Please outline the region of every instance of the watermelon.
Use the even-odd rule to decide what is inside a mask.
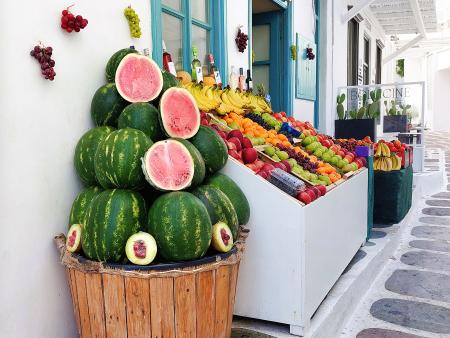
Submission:
[[[81,239],[83,251],[88,258],[98,261],[119,262],[124,258],[126,242],[130,236],[144,228],[146,221],[146,212],[145,201],[139,193],[130,190],[118,189],[111,189],[102,192],[91,202],[86,215]]]
[[[118,188],[137,189],[142,188],[145,184],[145,179],[140,166],[141,158],[147,150],[153,143],[142,131],[130,128],[125,128],[110,133],[100,144],[96,152],[94,163],[96,177],[100,185],[104,188]]]
[[[125,48],[118,51],[113,54],[110,58],[106,66],[105,74],[108,82],[114,82],[115,78],[116,71],[118,67],[119,64],[126,55],[134,53],[135,54],[139,52],[133,47],[129,47],[131,48]]]
[[[190,142],[183,139],[170,139],[157,142],[146,152],[142,162],[142,169],[148,182],[157,189],[163,191],[176,191],[181,190],[201,184],[205,177],[205,164],[199,152]]]
[[[205,182],[205,184],[213,186],[219,189],[227,195],[234,207],[238,216],[239,224],[244,225],[248,223],[250,216],[250,207],[247,199],[245,195],[240,188],[232,179],[225,175],[220,173],[216,173],[216,174],[208,178]]]
[[[162,96],[162,94],[170,88],[175,87],[181,87],[181,83],[180,83],[179,79],[169,72],[165,71],[163,73],[162,71],[163,81],[163,85],[162,90],[160,96]]]
[[[91,116],[93,121],[96,126],[110,126],[117,127],[117,120],[119,116],[123,110],[128,104],[119,94],[116,87],[115,83],[108,83],[97,90],[93,97],[91,104]]]
[[[97,181],[94,168],[94,159],[96,151],[99,145],[106,137],[108,135],[116,129],[106,126],[102,127],[97,127],[90,130],[81,137],[76,146],[74,156],[74,165],[77,173],[83,183],[88,186],[97,184]]]
[[[223,222],[228,225],[232,232],[233,238],[237,238],[238,233],[239,223],[238,217],[233,205],[228,197],[222,191],[215,187],[206,185],[195,188],[192,192],[192,194],[199,198],[205,206],[211,219],[211,223],[215,224],[219,222]]]
[[[212,224],[206,208],[198,198],[187,192],[172,192],[160,196],[153,204],[149,211],[148,220],[148,232],[155,238],[158,245],[158,251],[164,259],[171,261],[189,260],[201,258],[206,252],[210,245],[212,233]]]
[[[84,224],[84,219],[88,208],[90,203],[102,190],[101,188],[94,186],[86,188],[79,193],[75,199],[72,205],[69,218],[69,226],[76,224]]]
[[[211,175],[218,171],[224,167],[228,159],[228,149],[223,139],[212,128],[204,126],[200,126],[200,128],[196,135],[192,138],[189,141],[198,149],[204,160],[206,169],[206,174]]]
[[[137,54],[128,54],[122,59],[117,68],[115,78],[115,82],[119,93],[127,102],[148,102],[154,100],[160,95],[163,85],[163,77],[160,69],[156,63],[149,57]]]
[[[163,130],[167,136],[188,139],[194,136],[198,132],[200,125],[200,113],[196,101],[189,91],[183,88],[171,87],[165,91],[160,100],[160,113],[161,125]]]
[[[123,111],[119,117],[118,122],[118,127],[122,129],[128,127],[137,129],[143,131],[151,140],[155,142],[163,139],[164,135],[160,126],[159,119],[159,113],[157,109],[152,105],[148,103],[134,103],[127,106]]]

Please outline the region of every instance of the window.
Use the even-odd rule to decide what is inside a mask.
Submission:
[[[365,85],[369,85],[370,83],[370,40],[368,37],[364,36],[364,51],[363,70],[363,84]]]
[[[198,48],[198,58],[201,62],[206,73],[209,63],[206,54],[213,53],[215,59],[215,63],[221,71],[223,81],[228,77],[224,74],[226,67],[225,61],[226,55],[224,27],[224,0],[151,0],[152,22],[153,58],[158,64],[162,65],[162,42],[164,41],[168,52],[170,53],[177,70],[185,69],[190,72],[192,57],[192,46]]]
[[[377,84],[381,84],[382,78],[382,48],[377,42],[376,53],[376,82]]]
[[[358,85],[358,59],[359,55],[358,51],[359,47],[359,22],[355,19],[351,19],[348,24],[348,38],[347,69],[348,69],[347,76],[347,82],[349,86]]]

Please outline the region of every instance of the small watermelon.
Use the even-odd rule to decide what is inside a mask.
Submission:
[[[130,128],[115,131],[108,135],[99,146],[96,152],[94,163],[96,176],[99,183],[103,188],[116,188],[137,189],[142,188],[145,184],[145,178],[141,168],[141,158],[147,150],[153,143],[142,131]]]
[[[160,100],[160,115],[162,130],[170,137],[175,137],[184,139],[188,139],[194,136],[198,132],[200,125],[200,113],[196,101],[189,91],[183,88],[171,87],[165,91]]]
[[[113,54],[110,58],[106,66],[105,72],[106,78],[108,82],[114,82],[115,78],[116,71],[118,67],[119,64],[126,55],[131,54],[136,54],[139,52],[135,49],[130,47],[131,48],[125,48],[118,51]]]
[[[88,208],[90,203],[102,190],[100,187],[93,186],[86,188],[79,193],[75,199],[72,205],[69,218],[69,226],[76,224],[84,224],[84,219]]]
[[[181,139],[170,139],[157,142],[146,152],[142,162],[142,169],[148,182],[157,189],[163,191],[176,191],[181,190],[201,184],[205,177],[205,164],[201,155],[197,149],[188,141]]]
[[[159,113],[157,109],[151,104],[147,103],[134,103],[127,106],[123,111],[119,117],[118,122],[118,127],[122,129],[127,127],[137,129],[142,131],[154,142],[161,140],[165,138],[159,123]]]
[[[128,104],[119,94],[116,87],[115,83],[108,83],[97,90],[93,97],[91,104],[91,116],[93,121],[96,126],[110,126],[117,127],[117,120],[119,116],[123,110]]]
[[[223,222],[228,225],[233,235],[233,238],[237,238],[239,225],[239,220],[233,205],[228,197],[222,191],[215,187],[206,185],[202,185],[192,190],[192,194],[200,199],[205,206],[211,219],[212,224],[215,224],[219,222]]]
[[[115,79],[117,90],[124,99],[129,102],[148,102],[154,100],[159,96],[163,86],[163,77],[160,69],[156,63],[149,57],[137,54],[127,54],[121,61],[117,68]]]
[[[206,175],[211,175],[223,168],[225,166],[228,159],[228,148],[223,140],[212,128],[204,126],[200,126],[199,130],[195,136],[189,140],[199,151],[203,158],[205,162],[206,170]]]
[[[239,224],[244,225],[248,223],[250,216],[250,207],[247,199],[245,195],[238,185],[230,178],[222,173],[218,173],[208,178],[205,182],[205,184],[213,186],[225,193],[230,200],[234,207],[238,216]]]
[[[90,130],[83,135],[78,142],[75,149],[74,160],[74,165],[77,173],[83,183],[88,186],[97,184],[97,181],[94,168],[94,160],[96,151],[99,145],[109,134],[115,130],[115,128],[104,126],[102,127],[97,127]]]
[[[206,252],[210,246],[212,234],[212,224],[206,208],[198,198],[187,192],[172,192],[160,196],[153,204],[149,211],[148,220],[148,232],[153,235],[158,245],[158,251],[165,260],[174,261],[189,260],[201,258]]]
[[[81,238],[83,251],[88,258],[98,261],[119,262],[124,258],[126,242],[130,236],[141,230],[145,227],[146,219],[146,212],[145,201],[139,193],[130,190],[116,189],[102,191],[91,203],[87,212]]]

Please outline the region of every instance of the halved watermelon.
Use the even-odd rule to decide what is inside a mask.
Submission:
[[[196,186],[204,180],[205,174],[205,164],[200,154],[196,148],[186,140],[180,139],[169,139],[154,143],[145,154],[142,160],[142,169],[148,182],[157,189],[163,191],[177,191]]]
[[[165,91],[160,100],[160,111],[161,125],[165,133],[170,137],[175,137],[184,139],[188,139],[194,136],[198,132],[200,125],[200,113],[196,101],[189,91],[183,88],[171,87]]]
[[[163,84],[163,77],[160,69],[156,63],[149,57],[137,54],[127,54],[118,65],[115,77],[115,81],[118,92],[127,102],[148,102],[157,98],[162,90]]]

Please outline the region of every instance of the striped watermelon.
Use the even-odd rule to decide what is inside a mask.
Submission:
[[[203,158],[205,162],[206,172],[207,175],[211,175],[223,168],[225,166],[228,159],[228,150],[226,145],[222,138],[215,132],[212,128],[204,126],[200,126],[199,130],[195,136],[189,140],[199,151]]]
[[[148,217],[148,232],[154,236],[158,245],[158,251],[162,257],[170,261],[176,261],[197,259],[202,257],[206,252],[210,245],[212,233],[212,224],[206,208],[198,198],[187,192],[171,192],[161,196],[155,201],[150,209]]]
[[[152,105],[148,103],[134,103],[127,106],[123,111],[119,117],[118,122],[118,127],[122,129],[125,128],[134,128],[143,131],[151,140],[155,142],[161,140],[165,138],[159,123],[159,111]]]
[[[139,193],[130,190],[116,189],[102,191],[91,203],[85,216],[84,227],[81,238],[83,251],[88,258],[98,261],[121,262],[125,255],[125,246],[128,239],[131,235],[141,230],[145,226],[146,218],[146,212],[145,201]]]
[[[141,168],[141,158],[147,150],[153,143],[142,131],[130,128],[115,131],[109,134],[99,146],[96,153],[94,163],[96,176],[100,185],[105,188],[120,188],[135,189],[142,188],[145,184],[145,178]]]
[[[213,225],[219,222],[223,222],[228,225],[233,235],[233,238],[237,238],[239,225],[239,220],[233,205],[228,197],[222,191],[215,187],[211,186],[204,185],[196,188],[192,191],[192,194],[199,198],[205,206],[207,210]]]
[[[244,225],[248,223],[250,216],[250,208],[249,203],[245,195],[238,185],[230,178],[222,173],[218,173],[208,178],[205,182],[205,184],[213,186],[219,189],[227,195],[234,207],[238,216],[239,224]]]
[[[118,92],[115,83],[108,83],[97,90],[93,97],[91,104],[91,116],[93,121],[96,126],[104,126],[104,125],[116,127],[117,125],[117,120],[119,116],[123,110],[129,103],[123,99]]]
[[[93,198],[97,196],[102,190],[101,188],[94,186],[86,188],[79,193],[75,199],[72,205],[69,218],[69,227],[74,224],[84,224],[84,220],[86,212]]]
[[[99,145],[109,134],[115,130],[114,128],[106,126],[101,127],[97,127],[90,130],[83,135],[78,142],[75,149],[74,160],[75,169],[82,182],[88,186],[97,184],[97,181],[94,168],[94,159],[96,151]]]
[[[113,54],[110,58],[106,66],[105,72],[106,78],[108,82],[114,82],[115,78],[116,71],[118,67],[118,66],[122,60],[126,55],[134,53],[138,53],[138,51],[133,47],[129,47],[131,48],[125,48],[118,51]]]

